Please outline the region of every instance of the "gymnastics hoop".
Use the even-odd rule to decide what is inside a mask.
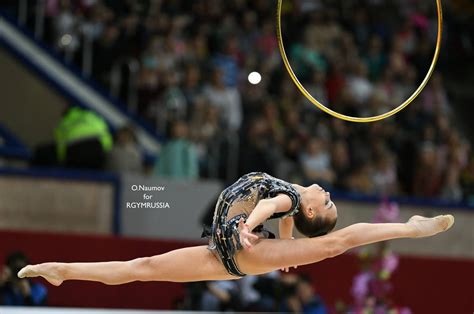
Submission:
[[[362,123],[373,122],[385,119],[399,112],[411,103],[422,91],[428,82],[433,72],[439,55],[441,42],[443,18],[442,11],[441,0],[436,0],[437,5],[438,27],[437,39],[435,51],[430,67],[424,79],[420,85],[415,91],[407,100],[397,107],[383,114],[367,117],[355,117],[342,114],[328,108],[317,100],[305,89],[296,76],[288,60],[283,43],[283,38],[281,28],[281,12],[283,0],[278,0],[277,11],[277,39],[281,56],[285,66],[293,82],[305,97],[316,106],[323,111],[336,118],[341,119],[346,121]]]

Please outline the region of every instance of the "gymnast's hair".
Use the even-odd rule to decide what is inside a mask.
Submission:
[[[301,210],[293,217],[294,219],[295,226],[299,232],[306,236],[311,238],[314,237],[321,236],[325,235],[334,229],[338,218],[332,219],[324,218],[317,215],[314,219],[307,218]]]

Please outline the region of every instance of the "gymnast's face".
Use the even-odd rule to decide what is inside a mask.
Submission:
[[[308,218],[313,218],[317,216],[333,221],[333,220],[337,219],[337,208],[335,204],[330,197],[330,193],[325,191],[322,187],[316,184],[314,184],[306,188],[305,194],[307,201],[303,203],[303,211]]]

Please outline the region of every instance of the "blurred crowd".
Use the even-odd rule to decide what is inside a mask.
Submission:
[[[0,267],[0,305],[11,306],[39,306],[46,305],[47,297],[47,288],[42,284],[37,282],[33,282],[27,278],[18,278],[17,274],[22,268],[30,263],[28,258],[22,251],[15,251],[17,252],[12,252],[6,256],[5,264]]]
[[[242,0],[171,1],[151,0],[123,1],[101,0],[47,0],[47,40],[59,51],[81,61],[83,37],[91,38],[93,45],[93,77],[105,86],[110,86],[112,66],[125,60],[138,60],[137,88],[137,113],[167,139],[153,171],[157,175],[191,178],[214,177],[230,181],[249,171],[264,171],[293,182],[318,182],[328,188],[359,193],[385,195],[413,195],[426,198],[437,197],[453,201],[465,200],[474,194],[474,157],[471,144],[458,129],[442,75],[436,72],[421,95],[409,106],[394,117],[376,123],[364,124],[349,123],[330,117],[310,104],[292,83],[281,62],[275,31],[275,0],[246,1]],[[336,111],[353,116],[367,116],[381,114],[399,105],[411,95],[424,77],[431,62],[437,34],[435,2],[378,0],[352,1],[295,0],[283,2],[283,30],[286,49],[297,76],[314,97]],[[257,70],[263,77],[261,84],[253,85],[247,81],[247,74]],[[126,162],[118,162],[125,150],[116,148],[115,168],[130,170]],[[133,135],[125,135],[117,139],[132,143]]]
[[[177,302],[177,308],[181,310],[194,310],[210,312],[248,311],[255,312],[274,312],[316,314],[324,314],[329,313],[329,309],[325,303],[317,293],[314,288],[314,284],[308,276],[304,274],[283,274],[276,271],[271,273],[259,276],[246,276],[237,281],[213,281],[187,284],[185,297]]]

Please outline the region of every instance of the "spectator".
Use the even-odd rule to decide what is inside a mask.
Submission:
[[[328,103],[328,99],[326,90],[324,84],[326,80],[326,73],[323,71],[313,71],[310,83],[307,88],[313,97],[319,101],[323,104],[327,105]]]
[[[180,87],[178,86],[179,80],[177,73],[172,72],[166,77],[165,82],[166,86],[163,93],[161,101],[159,102],[160,106],[164,106],[165,108],[164,112],[166,112],[167,121],[164,122],[179,120],[183,120],[187,118],[188,114],[188,104],[184,94]]]
[[[115,137],[114,147],[113,147],[108,156],[108,169],[120,173],[142,173],[142,158],[135,134],[131,126],[127,126],[120,129],[117,133]]]
[[[274,173],[281,157],[277,147],[274,143],[271,135],[271,131],[270,127],[265,119],[260,116],[250,123],[244,143],[242,144],[240,160],[240,173],[246,173],[258,170],[266,172],[270,174]]]
[[[372,174],[373,185],[376,189],[376,193],[383,196],[394,195],[397,193],[397,178],[396,167],[394,159],[387,151],[380,156],[376,159],[373,173]]]
[[[45,286],[39,283],[32,282],[28,279],[20,279],[16,276],[19,270],[30,263],[25,254],[21,252],[14,252],[7,256],[0,278],[0,305],[11,306],[38,306],[46,304],[47,294],[47,290]]]
[[[335,182],[334,187],[338,189],[345,189],[344,183],[350,171],[350,158],[348,148],[346,142],[342,140],[338,140],[332,145],[331,162],[335,175]]]
[[[225,85],[223,71],[217,68],[212,72],[212,83],[205,89],[204,94],[207,98],[210,104],[216,107],[220,112],[225,127],[232,131],[238,131],[241,125],[242,119],[241,97],[239,91],[234,87],[229,87]]]
[[[120,29],[114,23],[109,25],[105,25],[103,30],[97,40],[94,41],[94,49],[93,69],[93,74],[103,85],[110,86],[110,73],[115,61],[121,52],[123,43],[120,39]]]
[[[296,294],[296,289],[298,282],[298,276],[293,274],[287,274],[281,278],[282,300],[279,311],[289,313],[301,313],[302,311],[301,304],[298,299],[297,292]]]
[[[59,162],[68,168],[89,169],[104,169],[106,161],[106,153],[110,151],[113,145],[112,138],[105,121],[99,116],[93,112],[81,109],[77,107],[70,107],[55,130],[56,146]]]
[[[185,94],[186,101],[191,108],[188,112],[188,117],[192,116],[191,112],[197,104],[197,103],[202,96],[202,88],[201,75],[201,71],[199,67],[195,65],[188,65],[185,76],[183,90],[184,96]]]
[[[298,44],[294,46],[291,52],[291,57],[293,61],[295,67],[295,71],[301,74],[302,78],[306,80],[310,78],[310,74],[314,71],[327,71],[327,63],[323,56],[313,35],[308,30],[305,35],[305,39],[303,44]]]
[[[346,148],[337,148],[331,155],[330,167],[335,171],[333,185],[353,192],[368,193],[410,194],[423,179],[415,171],[418,155],[426,155],[417,149],[417,141],[432,142],[436,151],[437,188],[416,194],[459,199],[459,186],[463,189],[470,186],[463,183],[467,161],[465,153],[450,153],[452,149],[459,151],[460,144],[451,143],[453,121],[450,94],[440,73],[435,73],[416,103],[397,114],[397,128],[386,120],[373,131],[371,125],[345,124],[314,109],[294,86],[282,66],[273,29],[273,2],[267,0],[254,2],[234,1],[191,2],[182,0],[167,1],[128,1],[124,3],[109,1],[47,1],[46,39],[66,54],[69,60],[79,61],[84,36],[93,40],[93,77],[108,86],[111,67],[131,58],[140,60],[138,83],[138,114],[153,124],[158,132],[165,133],[171,121],[177,119],[192,123],[192,139],[199,147],[200,176],[210,175],[206,165],[219,165],[210,176],[229,179],[237,175],[227,164],[230,156],[239,154],[225,139],[230,129],[241,156],[240,169],[273,171],[279,177],[301,179],[299,157],[306,153],[305,140],[314,135],[325,140],[344,140]],[[347,1],[338,5],[323,1],[303,0],[284,6],[283,32],[291,63],[299,79],[314,97],[336,111],[355,116],[378,115],[404,102],[425,75],[432,58],[436,28],[431,26],[434,17],[415,1],[386,4],[381,1]],[[364,144],[373,142],[375,134],[392,150],[389,158],[398,158],[390,167],[395,188],[387,191],[373,182],[388,176],[374,147],[366,148]],[[459,32],[448,37],[447,49],[457,57],[448,62],[456,63],[469,53],[467,46],[452,44],[466,36]],[[254,86],[244,80],[252,70],[262,73],[262,82]],[[204,132],[198,130],[206,111],[210,113]],[[199,102],[209,103],[214,109],[204,109]],[[446,64],[440,62],[438,66],[441,71]],[[212,66],[212,75],[205,73]],[[367,164],[369,158],[377,164]],[[223,136],[215,140],[215,133]],[[265,99],[272,99],[270,106]],[[257,119],[262,125],[255,125]]]
[[[216,107],[209,105],[204,98],[196,99],[193,115],[190,126],[193,131],[190,135],[192,142],[196,145],[196,149],[199,161],[200,174],[209,174],[209,166],[211,155],[211,149],[219,140],[219,130],[220,124],[219,117],[219,113]]]
[[[246,276],[239,281],[241,292],[242,303],[246,311],[271,312],[276,311],[278,302],[277,297],[278,293],[277,288],[280,278],[280,271],[275,271],[270,273],[257,276]]]
[[[171,138],[164,146],[159,156],[155,170],[155,174],[158,176],[164,177],[184,179],[195,179],[198,175],[198,159],[194,145],[188,140],[188,127],[186,123],[182,121],[175,121],[171,127]]]
[[[368,69],[369,77],[372,82],[378,81],[386,64],[386,56],[383,51],[383,44],[382,39],[378,36],[374,35],[369,42],[369,46],[367,55],[364,59]]]
[[[297,286],[297,294],[302,307],[302,312],[305,314],[324,314],[329,313],[325,305],[320,296],[316,293],[314,289],[310,277],[303,275],[299,275],[299,282]]]
[[[330,155],[326,148],[326,145],[323,140],[315,137],[310,139],[305,152],[301,156],[301,162],[306,179],[311,182],[317,182],[323,186],[327,185],[331,186],[334,181],[334,173],[331,167],[330,160]]]
[[[432,144],[426,143],[421,149],[419,153],[418,166],[416,167],[415,176],[413,184],[413,191],[416,196],[425,197],[433,197],[439,193],[441,188],[442,180],[442,175],[441,170],[439,167],[439,162],[436,147]]]
[[[201,311],[211,312],[238,311],[241,309],[240,298],[239,293],[239,289],[237,281],[215,281],[213,282],[207,282],[207,287],[202,296]]]
[[[446,177],[444,181],[444,186],[442,187],[441,196],[444,199],[449,200],[454,202],[458,202],[462,201],[463,197],[460,180],[460,169],[458,165],[453,161],[448,167],[446,173]]]
[[[238,62],[241,57],[240,51],[239,51],[237,38],[234,36],[228,36],[229,34],[223,36],[224,46],[223,51],[219,53],[213,58],[212,63],[215,69],[219,71],[221,76],[218,80],[222,80],[223,85],[227,87],[232,89],[236,87],[238,79],[239,67]],[[227,21],[230,22],[229,29],[231,29],[235,27],[232,20],[231,15],[227,15]],[[225,33],[225,29],[224,27],[220,29]]]
[[[347,86],[349,89],[356,102],[360,105],[366,102],[370,96],[373,90],[373,84],[369,81],[368,77],[368,73],[367,66],[363,62],[359,61],[354,65],[353,75],[350,76],[347,83]]]
[[[448,113],[449,111],[449,103],[447,94],[442,84],[442,77],[439,73],[435,73],[430,81],[430,83],[427,87],[425,93],[423,93],[423,97],[421,98],[424,109],[426,112],[431,113],[435,112]]]
[[[260,51],[264,58],[271,58],[277,49],[278,45],[276,38],[274,34],[274,24],[272,20],[266,20],[262,26],[262,30],[260,35],[256,41],[257,47]]]
[[[311,281],[307,275],[285,275],[282,279],[284,299],[280,311],[290,313],[317,314],[327,314],[328,311],[323,301],[315,292]]]
[[[66,111],[58,125],[55,129],[55,142],[38,146],[35,150],[32,160],[32,164],[36,166],[42,166],[55,167],[59,166],[69,168],[103,170],[106,165],[106,158],[107,154],[111,149],[113,144],[112,137],[109,131],[108,126],[104,120],[92,111],[84,110],[78,107],[69,107]]]
[[[373,182],[371,179],[372,167],[369,161],[366,161],[354,168],[356,169],[348,176],[346,184],[349,190],[356,192],[356,193],[369,194],[373,193],[374,189]]]

